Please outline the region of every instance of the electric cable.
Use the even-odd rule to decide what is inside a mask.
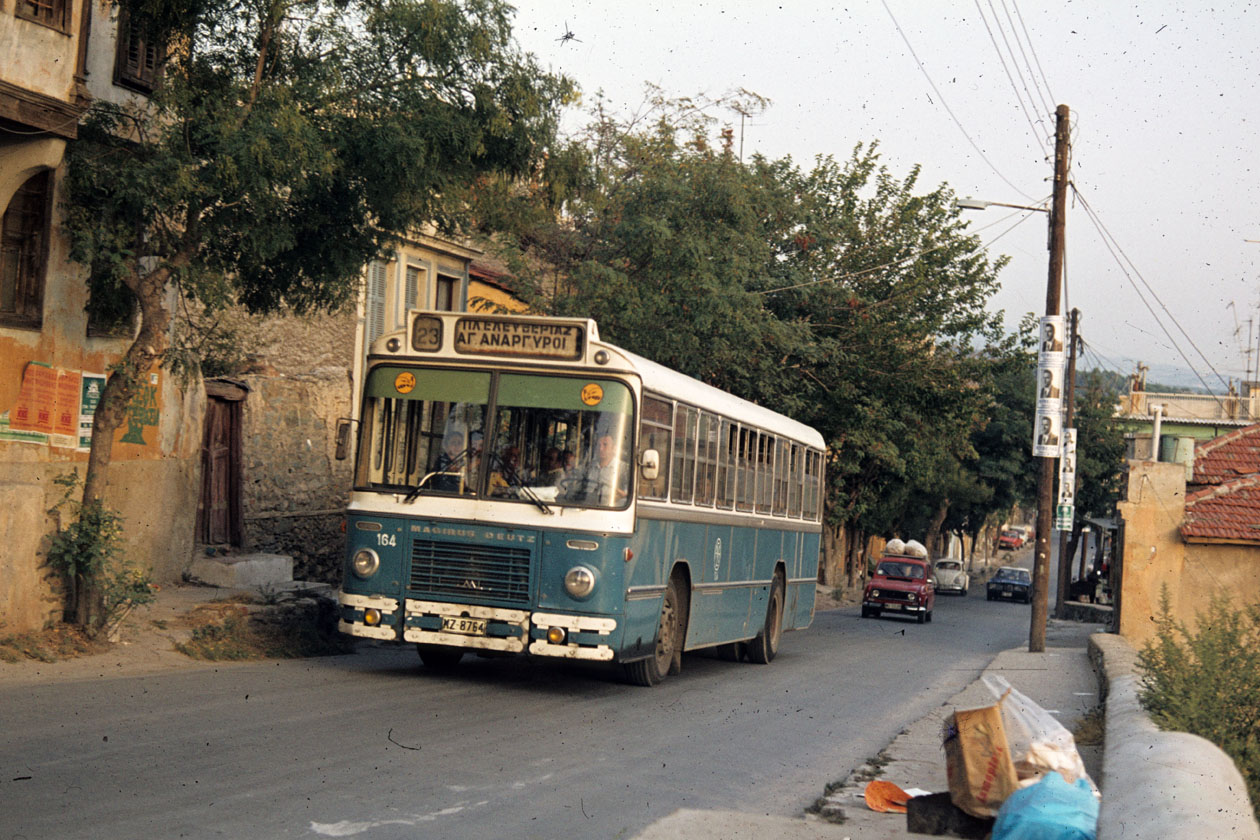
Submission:
[[[1134,273],[1159,305],[1221,383],[1228,390],[1228,384],[1193,341],[1170,312],[1111,235],[1086,199],[1073,187],[1073,192],[1079,197],[1088,217],[1102,237],[1103,243],[1116,262],[1122,273],[1134,288],[1141,300],[1176,351],[1203,385],[1206,391],[1211,394],[1211,388],[1166,327],[1146,297],[1134,282],[1124,262],[1128,262]],[[1117,251],[1125,259],[1123,263],[1118,255]],[[1221,401],[1218,397],[1216,401],[1224,407]]]
[[[1017,63],[1012,49],[991,0],[987,0],[996,25],[1008,52],[1011,56],[1011,61],[1024,89],[1024,96],[1022,95],[1003,54],[980,4],[979,0],[975,0],[977,11],[986,28],[988,35],[1014,93],[1020,108],[1036,141],[1046,155],[1050,154],[1045,139],[1038,131],[1027,104],[1023,101],[1026,94],[1031,101],[1023,74]]]
[[[923,74],[929,85],[940,100],[942,105],[960,131],[977,153],[999,178],[1019,194],[1030,200],[1033,198],[1019,188],[1005,176],[987,156],[967,131],[948,104],[917,55],[893,13],[886,0],[880,0],[919,69]]]

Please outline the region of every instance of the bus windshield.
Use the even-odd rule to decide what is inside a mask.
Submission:
[[[624,508],[630,500],[630,458],[634,411],[631,390],[621,381],[583,377],[420,368],[415,366],[385,365],[371,371],[365,391],[356,485],[362,488],[421,495],[457,495],[523,502],[609,508]]]

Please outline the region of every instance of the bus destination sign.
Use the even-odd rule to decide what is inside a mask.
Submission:
[[[585,328],[578,324],[539,323],[534,321],[491,318],[463,317],[456,322],[454,348],[457,353],[477,355],[508,355],[552,359],[576,360],[582,357]]]

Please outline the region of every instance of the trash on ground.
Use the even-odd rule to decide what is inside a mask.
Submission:
[[[953,804],[974,817],[994,817],[1007,797],[1019,787],[999,704],[975,709],[956,710],[946,719],[942,734],[949,791]]]
[[[877,779],[868,783],[864,792],[864,796],[867,806],[872,810],[879,812],[905,813],[907,809],[907,803],[911,797],[907,792],[892,782]]]
[[[908,803],[906,827],[910,834],[945,835],[973,840],[983,840],[988,837],[994,823],[994,819],[971,816],[954,805],[948,792],[913,797]]]
[[[1050,771],[1058,771],[1070,785],[1083,778],[1096,795],[1098,789],[1088,775],[1071,733],[1046,710],[1017,690],[1001,675],[985,674],[982,681],[998,701],[1016,773],[1022,786],[1034,784]]]
[[[1088,778],[1079,778],[1070,785],[1058,771],[1049,771],[1033,784],[1012,793],[1003,804],[993,825],[992,840],[1095,840],[1099,806],[1098,800]]]

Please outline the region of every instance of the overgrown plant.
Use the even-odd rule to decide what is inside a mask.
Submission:
[[[1156,640],[1147,644],[1138,657],[1143,674],[1140,701],[1160,728],[1194,733],[1213,742],[1231,757],[1246,780],[1253,807],[1260,817],[1260,603],[1236,608],[1225,596],[1215,596],[1207,610],[1198,611],[1194,630],[1172,616],[1167,587],[1162,592]]]
[[[129,607],[152,601],[154,597],[150,576],[123,557],[123,518],[118,512],[105,507],[100,501],[78,502],[79,477],[76,471],[57,476],[53,481],[64,489],[63,497],[48,513],[58,518],[59,527],[52,536],[47,554],[49,562],[65,581],[67,597],[67,615],[91,631],[97,631]]]

